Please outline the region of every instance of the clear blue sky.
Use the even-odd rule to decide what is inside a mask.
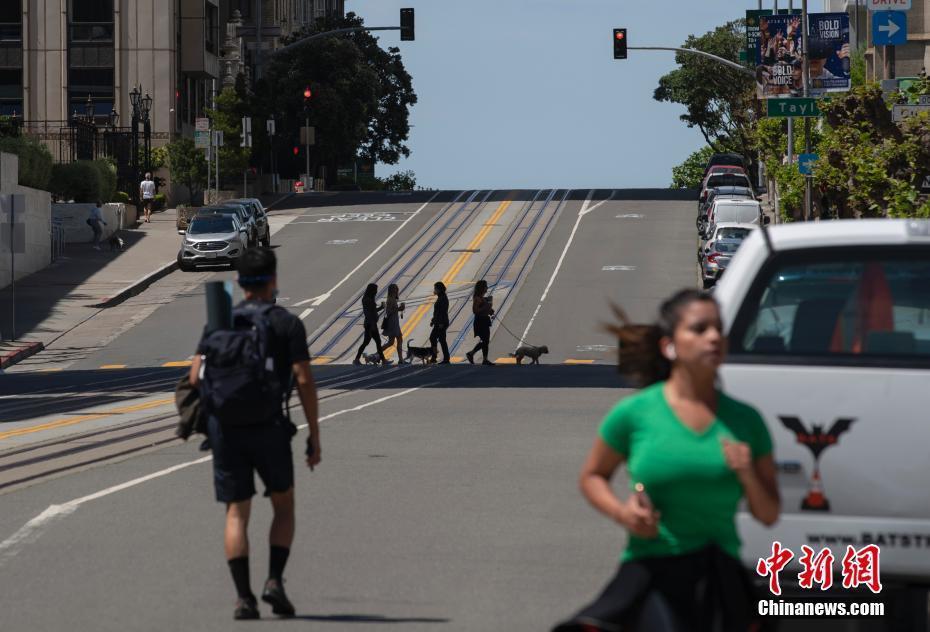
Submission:
[[[704,144],[701,135],[678,119],[684,108],[651,99],[659,77],[675,67],[673,52],[631,51],[626,61],[612,59],[612,27],[628,27],[630,45],[681,45],[689,34],[700,34],[743,15],[746,8],[756,8],[758,3],[717,0],[582,0],[346,0],[346,10],[360,14],[370,26],[398,25],[400,6],[416,7],[416,42],[400,42],[398,32],[378,33],[383,47],[399,45],[419,99],[411,114],[410,158],[394,166],[378,165],[379,176],[404,168],[416,171],[418,185],[442,189],[511,188],[666,187],[671,181],[671,168]]]

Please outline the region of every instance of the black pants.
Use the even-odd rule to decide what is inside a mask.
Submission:
[[[448,346],[446,338],[447,326],[433,325],[429,339],[432,351],[432,359],[435,361],[437,353],[437,344],[441,347],[443,354],[443,361],[447,361],[450,359]]]
[[[579,632],[593,629],[608,632],[703,632],[713,630],[732,632],[745,632],[754,620],[755,596],[751,580],[739,561],[714,546],[697,552],[676,556],[641,559],[623,563],[618,572],[599,597],[569,620],[555,627],[553,632]]]
[[[373,340],[375,341],[377,349],[379,355],[383,357],[383,351],[381,343],[381,339],[377,327],[377,323],[365,323],[364,339],[357,353],[355,360],[358,361],[368,344]]]

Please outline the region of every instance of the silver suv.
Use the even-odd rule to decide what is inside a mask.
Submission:
[[[199,265],[227,265],[234,266],[235,262],[248,247],[248,228],[242,225],[235,215],[215,215],[197,216],[193,218],[185,234],[178,257],[178,265],[183,272],[193,270]]]
[[[243,198],[229,201],[247,206],[251,212],[251,216],[255,223],[257,228],[258,241],[261,245],[266,247],[270,246],[270,228],[267,213],[260,200],[256,198]]]

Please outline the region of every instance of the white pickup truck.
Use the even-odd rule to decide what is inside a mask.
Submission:
[[[754,568],[759,558],[770,556],[775,539],[797,556],[782,574],[781,581],[797,576],[801,545],[807,544],[816,551],[829,546],[836,558],[835,584],[840,584],[839,566],[848,545],[859,548],[871,542],[880,546],[880,577],[885,588],[901,587],[898,608],[906,607],[910,623],[892,629],[927,630],[927,588],[930,584],[930,220],[852,220],[783,225],[755,231],[745,240],[716,289],[730,343],[730,355],[720,375],[727,392],[758,407],[767,421],[774,445],[782,503],[782,519],[772,528],[765,528],[742,512],[738,519],[746,564]]]

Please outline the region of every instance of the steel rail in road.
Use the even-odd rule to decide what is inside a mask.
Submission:
[[[731,61],[713,54],[695,49],[673,47],[651,46],[639,46],[637,47],[628,47],[629,50],[653,50],[672,51],[698,55],[712,60],[742,72],[754,78],[755,78],[755,72],[736,62]]]
[[[431,248],[436,240],[450,227],[455,220],[461,219],[460,227],[467,225],[493,195],[494,190],[488,190],[483,199],[468,210],[481,191],[477,190],[463,203],[460,209],[448,216],[443,224],[389,280],[379,282],[379,298],[386,296],[388,285],[395,283],[419,261],[421,256]],[[443,254],[445,248],[457,235],[453,230],[442,242],[415,270],[412,277],[415,279],[426,273],[435,260]],[[363,318],[363,313],[354,313],[338,333],[333,337],[317,355],[326,357],[337,343]],[[420,231],[414,240],[415,244],[420,237],[429,233],[446,213],[459,200],[457,199]],[[382,276],[386,274],[404,258],[410,254],[406,251],[399,251],[397,255],[374,277],[380,281]],[[331,320],[332,325],[350,315],[350,306],[356,303],[352,300],[338,316]],[[350,347],[363,337],[364,333],[359,333]],[[339,357],[347,354],[345,350]],[[322,328],[320,335],[326,330]]]
[[[47,464],[50,468],[7,480],[0,479],[0,491],[58,474],[107,462],[133,454],[179,441],[173,432],[177,425],[177,414],[173,412],[157,414],[142,419],[16,448],[0,453],[0,476],[5,472],[10,473],[22,468]],[[354,370],[341,375],[318,381],[321,390],[329,390],[367,382],[364,388],[378,388],[398,381],[412,379],[431,371],[433,367],[424,367],[410,370],[395,368],[373,373],[366,370]],[[108,447],[120,447],[118,451],[105,453],[92,458],[61,463],[57,462]],[[320,402],[345,396],[347,392],[335,392],[318,397]],[[144,438],[170,431],[170,437],[147,442]],[[52,449],[50,453],[28,456],[10,461],[12,458]],[[347,389],[353,392],[363,387]],[[291,400],[298,399],[295,393]]]
[[[489,283],[489,289],[499,284],[509,271],[518,254],[523,251],[527,242],[549,205],[558,193],[558,189],[553,189],[543,205],[539,210],[532,222],[511,252],[493,283]],[[526,270],[526,265],[532,258],[532,253],[538,248],[556,217],[571,193],[571,189],[566,189],[554,212],[550,216],[534,244],[526,261],[521,268],[509,290],[495,309],[495,314],[500,314],[503,307]],[[450,355],[461,345],[472,326],[474,320],[474,316],[467,318],[466,327],[461,329],[450,347]],[[482,278],[491,270],[504,253],[509,244],[505,242],[495,254],[491,261],[487,263],[482,271]],[[461,304],[455,316],[458,316],[464,308],[465,304]],[[519,226],[518,224],[510,236],[512,238]]]

